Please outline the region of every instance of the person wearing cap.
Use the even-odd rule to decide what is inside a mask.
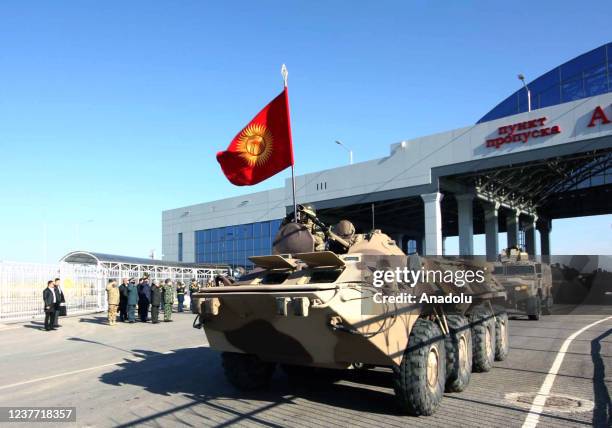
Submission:
[[[129,323],[135,323],[135,318],[136,306],[138,303],[138,290],[135,279],[131,278],[127,286],[127,303],[128,319]]]
[[[162,288],[157,280],[154,280],[152,284],[151,291],[151,319],[153,324],[159,323],[159,315],[160,307],[162,303],[162,292],[163,292]]]
[[[178,312],[183,312],[184,310],[183,309],[185,293],[186,288],[183,282],[178,280],[176,289],[178,304]]]
[[[192,313],[196,313],[195,302],[193,295],[199,291],[199,286],[196,279],[192,279],[191,283],[189,287],[190,297],[190,308]]]
[[[138,294],[139,292],[138,305],[139,317],[142,322],[147,322],[151,297],[151,289],[148,276],[144,276],[142,283],[139,287]]]
[[[119,307],[119,316],[121,322],[126,322],[128,318],[127,308],[128,306],[127,300],[128,298],[128,279],[123,277],[122,283],[119,287],[120,298]]]
[[[174,288],[171,279],[166,279],[163,286],[163,298],[164,318],[164,322],[171,322],[172,311],[172,307],[174,302]]]
[[[118,306],[120,302],[120,294],[119,290],[117,286],[117,282],[113,279],[109,279],[108,283],[106,287],[108,304],[108,322],[110,326],[114,326],[116,323],[117,312]]]

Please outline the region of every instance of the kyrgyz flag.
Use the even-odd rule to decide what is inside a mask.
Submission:
[[[224,173],[231,183],[239,186],[256,184],[272,176],[294,164],[290,123],[287,87],[283,92],[274,99],[265,107],[234,137],[226,151],[218,152],[217,159]]]

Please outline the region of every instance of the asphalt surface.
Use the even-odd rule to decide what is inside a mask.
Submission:
[[[507,360],[496,364],[490,373],[474,374],[467,390],[457,394],[446,394],[435,416],[418,418],[402,415],[397,409],[390,383],[390,373],[384,369],[345,373],[338,379],[323,380],[301,385],[291,384],[279,369],[269,390],[256,393],[240,393],[225,382],[217,353],[207,348],[204,332],[192,328],[193,315],[189,314],[174,314],[175,322],[156,325],[138,323],[107,326],[102,314],[62,319],[62,328],[52,332],[41,331],[42,324],[38,322],[0,326],[0,406],[77,406],[77,422],[41,426],[203,426],[328,427],[339,426],[366,427],[415,425],[420,426],[458,427],[486,426],[505,427],[522,426],[529,414],[533,396],[523,396],[518,403],[508,393],[535,394],[540,390],[565,339],[578,330],[612,314],[611,306],[579,307],[572,315],[550,315],[537,322],[514,318],[510,322],[511,351]],[[536,426],[610,426],[612,415],[610,392],[612,388],[612,318],[584,331],[571,342],[552,385],[551,395],[563,395],[554,403],[563,409],[578,405],[570,413],[544,408]],[[0,423],[1,427],[24,425],[19,423]]]

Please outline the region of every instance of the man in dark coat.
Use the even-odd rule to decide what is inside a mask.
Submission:
[[[60,327],[59,322],[60,315],[66,315],[65,313],[63,314],[60,313],[60,306],[65,304],[65,297],[60,285],[60,278],[55,278],[54,283],[54,289],[55,293],[58,298],[58,303],[56,307],[56,310],[54,324],[54,328]],[[65,306],[64,310],[65,312]]]
[[[127,297],[128,315],[128,319],[130,323],[135,323],[135,314],[136,306],[138,302],[138,290],[133,277],[129,283],[127,287]]]
[[[46,331],[55,330],[56,328],[54,327],[56,311],[59,306],[59,301],[58,294],[56,294],[54,286],[54,281],[50,280],[47,284],[47,288],[43,291],[43,295],[45,316],[44,327]]]
[[[154,280],[151,289],[151,315],[152,323],[156,324],[159,323],[159,315],[160,307],[162,303],[162,293],[163,289],[156,279]]]
[[[139,289],[139,298],[138,303],[139,315],[141,322],[147,322],[148,320],[149,307],[151,298],[151,288],[149,284],[149,279],[145,277]]]
[[[128,317],[127,310],[128,302],[127,304],[128,296],[128,282],[127,278],[124,278],[121,285],[119,287],[120,296],[119,311],[120,321],[123,322],[127,321]]]

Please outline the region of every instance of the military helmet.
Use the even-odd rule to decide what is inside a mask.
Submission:
[[[302,204],[298,206],[298,211],[302,212],[309,216],[316,217],[316,211],[315,206],[309,203],[305,203],[307,204]]]
[[[350,239],[354,236],[355,232],[355,228],[352,222],[344,219],[339,222],[335,225],[333,229],[334,233],[345,239]]]

